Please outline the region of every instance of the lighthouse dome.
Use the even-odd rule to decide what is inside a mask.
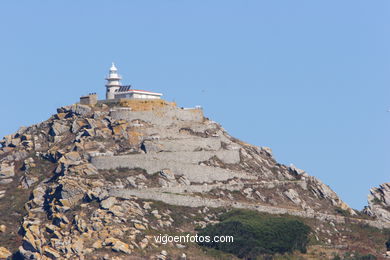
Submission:
[[[110,69],[110,72],[114,72],[115,71],[116,73],[117,69],[114,63],[112,63],[112,65]]]

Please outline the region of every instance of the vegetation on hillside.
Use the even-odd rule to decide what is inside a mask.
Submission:
[[[287,216],[275,217],[247,210],[234,210],[222,215],[220,219],[220,223],[214,225],[210,225],[198,231],[200,236],[209,236],[211,239],[216,236],[233,236],[235,242],[231,243],[214,243],[214,241],[199,243],[202,246],[212,248],[233,254],[241,258],[255,259],[260,255],[272,255],[278,253],[286,253],[298,250],[304,253],[306,250],[310,228],[302,222],[292,217]]]

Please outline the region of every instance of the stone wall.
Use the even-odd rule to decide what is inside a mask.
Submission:
[[[124,167],[128,167],[129,164],[135,163],[139,161],[159,160],[166,161],[173,161],[177,162],[193,164],[197,164],[200,162],[205,161],[215,156],[225,163],[235,164],[240,162],[240,158],[239,151],[236,150],[232,151],[224,150],[219,151],[210,151],[190,152],[186,151],[178,152],[164,152],[158,153],[136,154],[129,155],[111,156],[97,156],[92,158],[92,163],[100,168]]]
[[[171,125],[174,121],[185,121],[202,122],[204,117],[203,116],[203,110],[199,109],[183,110],[185,109],[165,107],[167,108],[154,111],[136,111],[120,109],[113,109],[110,111],[110,115],[113,119],[118,120],[125,120],[130,121],[138,119],[147,122],[151,123],[156,125],[165,126]]]
[[[236,177],[244,179],[256,179],[255,175],[244,172],[233,171],[216,167],[206,166],[189,163],[180,162],[180,160],[184,160],[185,156],[179,156],[183,159],[179,159],[170,161],[163,158],[159,158],[158,154],[154,159],[152,155],[145,154],[145,158],[141,159],[133,155],[126,156],[100,157],[95,157],[91,159],[91,163],[98,169],[107,169],[128,168],[138,168],[145,169],[148,174],[153,174],[164,169],[170,169],[174,174],[174,175],[187,177],[190,182],[203,183],[210,183],[216,181],[225,181]],[[160,155],[164,157],[168,155]],[[189,153],[187,156],[191,156]]]
[[[80,97],[80,104],[85,105],[96,105],[98,101],[98,97],[96,93],[93,93],[89,94],[90,95]]]
[[[211,138],[197,138],[188,138],[169,140],[170,139],[152,140],[148,140],[144,141],[144,148],[147,153],[152,152],[183,152],[206,151],[216,151],[221,149],[221,141],[219,137]]]
[[[330,222],[330,221],[341,224],[348,222],[350,223],[367,225],[379,228],[390,228],[390,223],[378,221],[367,220],[321,213],[313,211],[307,211],[295,209],[280,208],[278,207],[247,203],[243,202],[229,201],[217,199],[205,198],[197,196],[178,195],[170,193],[155,192],[151,192],[147,190],[125,189],[113,189],[109,191],[109,195],[112,196],[124,198],[130,198],[134,196],[145,199],[151,200],[162,201],[167,204],[191,207],[212,207],[210,208],[229,207],[243,209],[248,209],[271,214],[287,214],[300,217],[318,219],[322,221]]]

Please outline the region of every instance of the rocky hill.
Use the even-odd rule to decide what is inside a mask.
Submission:
[[[368,206],[362,213],[354,210],[341,200],[336,193],[318,179],[295,167],[288,167],[275,161],[270,148],[253,146],[230,136],[219,124],[204,117],[202,109],[184,109],[163,100],[123,100],[116,102],[101,102],[94,106],[76,104],[59,108],[56,114],[46,121],[36,125],[21,128],[14,134],[7,136],[1,141],[0,160],[0,257],[8,257],[16,259],[215,259],[197,244],[169,243],[165,245],[156,242],[152,236],[160,234],[173,234],[196,233],[196,227],[203,227],[218,222],[221,214],[234,208],[251,210],[276,215],[288,214],[301,219],[312,228],[309,250],[304,259],[318,259],[332,254],[350,252],[370,253],[379,256],[386,251],[385,245],[390,225],[390,187],[387,183],[376,189],[372,189]]]
[[[368,201],[369,205],[364,210],[364,212],[368,215],[376,217],[381,220],[385,222],[390,222],[390,183],[384,183],[378,188],[372,188],[368,197]]]

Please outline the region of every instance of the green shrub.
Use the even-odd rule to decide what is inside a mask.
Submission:
[[[390,238],[389,238],[386,243],[387,252],[388,251],[390,251]]]
[[[233,236],[235,242],[231,243],[220,243],[208,242],[198,243],[202,246],[213,248],[230,253],[234,254],[241,258],[255,259],[259,255],[263,255],[279,253],[283,254],[295,250],[299,250],[305,254],[308,241],[308,235],[311,229],[302,222],[292,217],[279,217],[266,215],[251,211],[245,210],[234,210],[220,216],[221,222],[215,225],[211,225],[199,230],[199,235],[204,236],[209,236],[211,239],[215,236]]]
[[[350,213],[346,210],[340,208],[336,208],[335,211],[336,213],[347,217],[348,216],[350,216]]]
[[[375,204],[382,204],[382,202],[379,198],[375,197],[372,202]]]

